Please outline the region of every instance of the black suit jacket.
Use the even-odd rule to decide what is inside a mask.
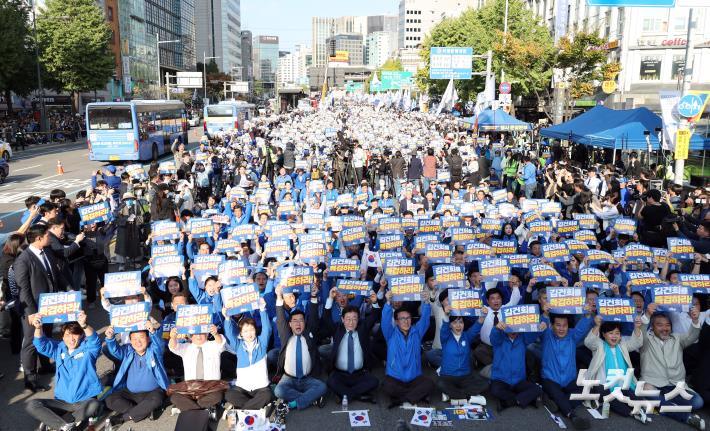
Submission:
[[[333,336],[333,347],[326,365],[328,373],[336,368],[337,357],[340,344],[347,333],[342,321],[335,324],[332,319],[332,308],[324,309],[323,318],[323,335],[329,336]],[[358,322],[357,330],[359,343],[363,353],[363,368],[368,369],[372,369],[372,356],[370,353],[370,335],[373,327],[381,318],[382,308],[372,308],[370,315],[363,321]]]
[[[38,301],[40,293],[46,293],[62,291],[66,289],[66,283],[57,266],[49,249],[45,250],[45,254],[50,264],[52,272],[53,280],[49,278],[43,263],[28,247],[18,256],[13,265],[17,286],[19,291],[21,312],[25,315],[35,314],[38,310]]]
[[[308,348],[311,361],[311,370],[309,375],[313,376],[317,376],[320,370],[317,340],[319,328],[318,319],[318,303],[308,302],[308,311],[306,314],[306,326],[302,334],[307,343]],[[287,346],[290,338],[293,334],[285,316],[283,305],[276,306],[277,326],[278,334],[281,344],[281,350],[279,355],[277,371],[276,375],[279,376],[285,373],[284,368]]]

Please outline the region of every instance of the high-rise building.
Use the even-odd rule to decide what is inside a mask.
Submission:
[[[399,49],[419,48],[423,42],[426,35],[440,22],[445,18],[458,16],[467,9],[480,7],[484,1],[480,0],[400,0],[399,9],[399,25],[398,29],[399,37]]]
[[[148,33],[156,36],[160,41],[176,40],[180,42],[160,44],[160,61],[161,75],[167,72],[173,72],[181,70],[194,70],[196,66],[195,43],[195,0],[145,0],[145,21]]]
[[[359,66],[364,64],[363,57],[364,50],[363,43],[363,38],[361,34],[350,33],[352,34],[338,34],[328,38],[326,41],[329,56],[335,56],[338,51],[344,51],[348,53],[348,64],[352,66]]]
[[[397,32],[376,31],[369,34],[367,40],[366,46],[367,58],[366,64],[373,68],[377,68],[383,65],[389,58],[396,57],[397,53]]]
[[[365,45],[369,34],[380,31],[391,32],[397,32],[398,20],[398,16],[388,16],[381,15],[377,16],[354,16],[332,17],[312,17],[312,44],[313,66],[319,67],[327,65],[329,54],[326,39],[335,35],[344,34],[358,34],[362,36],[363,45]],[[363,46],[363,64],[368,58],[366,46]]]
[[[280,56],[279,61],[278,74],[278,81],[280,85],[308,85],[307,71],[309,66],[310,50],[309,48],[299,44],[295,48],[293,52]]]
[[[137,87],[157,85],[158,81],[157,54],[156,35],[148,33],[146,18],[146,2],[141,0],[118,1],[118,16],[122,64],[123,93],[126,97],[131,95]]]
[[[241,47],[242,69],[242,80],[244,81],[251,82],[254,77],[253,63],[252,40],[252,31],[241,31]]]
[[[264,94],[269,97],[275,96],[275,87],[279,58],[279,36],[260,35],[254,37],[252,47],[253,53],[254,79],[260,81],[264,90]]]
[[[203,55],[210,57],[220,57],[214,60],[222,72],[232,73],[234,68],[239,68],[243,66],[240,0],[205,0],[196,12],[197,51],[198,61],[202,62]]]

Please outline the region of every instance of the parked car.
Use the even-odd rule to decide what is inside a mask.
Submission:
[[[13,154],[12,149],[10,143],[7,142],[3,140],[0,140],[0,157],[6,161],[7,163],[12,158]]]
[[[188,119],[188,123],[189,127],[198,127],[201,123],[201,119],[199,115],[194,115]]]

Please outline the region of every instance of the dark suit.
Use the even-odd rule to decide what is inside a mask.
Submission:
[[[65,245],[63,241],[52,233],[50,231],[50,242],[48,254],[52,254],[53,260],[57,265],[62,277],[68,282],[69,282],[73,279],[69,258],[74,254],[80,250],[80,245],[73,241],[68,245]]]
[[[369,394],[379,386],[379,380],[369,372],[372,366],[372,356],[370,350],[370,334],[373,327],[381,318],[381,308],[374,308],[366,320],[358,323],[356,330],[360,347],[363,357],[363,367],[356,370],[351,374],[344,370],[337,369],[337,361],[341,343],[347,335],[347,330],[342,322],[334,323],[331,316],[332,308],[325,308],[323,315],[323,335],[333,336],[333,345],[325,367],[330,373],[327,382],[328,387],[340,398],[347,396],[349,400],[354,400]]]
[[[45,254],[49,262],[52,274],[51,280],[43,263],[28,246],[18,257],[13,264],[17,286],[19,291],[20,305],[24,335],[21,356],[21,360],[25,374],[29,376],[37,373],[37,353],[33,344],[34,332],[35,328],[28,323],[28,316],[37,313],[39,296],[42,293],[58,292],[66,289],[66,283],[57,266],[48,247]]]
[[[307,342],[309,353],[311,360],[311,375],[319,375],[320,367],[317,342],[318,328],[318,304],[309,301],[308,306],[309,310],[306,314],[306,326],[303,332],[304,338]],[[277,329],[281,344],[281,349],[278,360],[277,375],[285,374],[284,367],[286,356],[286,347],[290,339],[293,334],[286,318],[283,306],[276,306],[277,324]]]

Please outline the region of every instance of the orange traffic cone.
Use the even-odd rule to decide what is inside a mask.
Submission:
[[[64,173],[64,169],[62,164],[60,160],[58,160],[57,163],[56,172],[57,170],[57,175],[63,175]]]

